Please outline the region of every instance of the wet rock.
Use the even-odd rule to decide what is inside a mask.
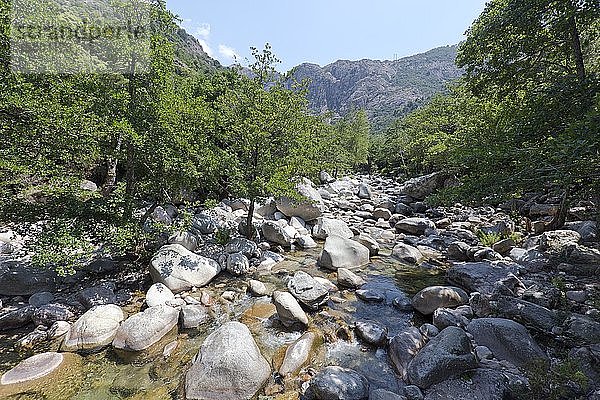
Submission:
[[[198,246],[198,240],[196,236],[189,232],[180,231],[175,233],[168,238],[168,244],[177,244],[181,245],[187,249],[191,251],[195,251]]]
[[[358,321],[355,325],[356,332],[361,339],[368,344],[378,347],[380,346],[384,346],[387,340],[387,329],[378,325],[378,324],[368,321]]]
[[[273,294],[273,301],[276,307],[278,316],[283,325],[289,328],[299,324],[304,326],[308,326],[308,317],[294,297],[290,293],[286,292],[275,291]]]
[[[290,247],[294,240],[294,236],[290,235],[290,232],[286,229],[288,226],[284,219],[279,221],[266,221],[262,226],[262,232],[265,239],[269,242],[277,244],[286,247]]]
[[[314,188],[312,183],[308,179],[304,179],[296,186],[297,192],[307,200],[299,201],[287,197],[283,197],[277,200],[276,205],[278,210],[288,217],[299,217],[306,221],[311,221],[319,218],[322,214],[323,201],[318,191]]]
[[[54,271],[47,269],[42,269],[30,267],[21,264],[7,263],[0,264],[0,295],[9,296],[25,296],[44,291],[54,291],[58,279],[57,275]]]
[[[423,261],[425,257],[420,250],[414,247],[404,243],[397,243],[394,247],[392,253],[392,257],[404,262],[411,264],[417,264]]]
[[[251,293],[256,296],[265,296],[269,295],[269,292],[265,284],[257,280],[250,280],[249,283],[249,288]]]
[[[115,305],[100,305],[92,308],[82,315],[70,328],[62,344],[62,350],[70,352],[81,351],[94,351],[99,350],[111,344],[119,328],[120,324],[125,318],[122,309]]]
[[[518,274],[518,266],[504,262],[478,262],[476,263],[462,263],[454,264],[447,272],[447,278],[449,282],[458,286],[469,292],[478,292],[482,294],[492,294],[495,289],[494,284],[498,281],[505,279],[511,274]]]
[[[289,281],[287,285],[289,292],[302,304],[312,310],[316,310],[327,302],[329,298],[329,289],[317,281],[310,275],[303,271],[297,271]]]
[[[345,268],[339,268],[337,271],[337,282],[339,286],[351,288],[357,288],[365,284],[366,282],[365,280],[351,271]]]
[[[154,283],[149,289],[146,294],[146,303],[148,307],[152,307],[166,304],[175,300],[175,296],[171,290],[168,287],[161,283]]]
[[[76,299],[86,310],[99,305],[114,304],[117,302],[117,298],[114,292],[114,285],[107,284],[98,286],[87,288],[81,291],[77,294]]]
[[[467,328],[468,332],[472,334],[476,343],[480,345],[488,347],[493,353],[495,357],[501,360],[505,360],[519,367],[522,367],[536,360],[547,360],[547,357],[523,325],[517,323],[511,320],[498,318],[482,318],[471,321]]]
[[[126,321],[122,323],[117,332],[113,343],[113,347],[118,350],[133,352],[145,350],[157,342],[176,327],[179,317],[179,311],[171,307],[163,305],[151,307],[142,312],[130,316]]]
[[[471,343],[465,332],[461,329],[456,327],[449,327],[439,332],[441,333],[429,341],[410,362],[407,369],[408,378],[411,383],[421,388],[427,388],[448,378],[473,368],[476,368],[478,363],[472,351]]]
[[[585,316],[577,314],[573,314],[565,321],[564,326],[566,335],[575,340],[579,345],[584,344],[600,344],[600,322],[595,321]]]
[[[57,321],[69,321],[75,319],[75,315],[69,309],[69,308],[61,304],[55,303],[51,303],[42,306],[38,308],[34,311],[32,319],[35,325],[39,325],[50,326]]]
[[[449,308],[458,306],[468,304],[469,300],[468,294],[463,290],[457,287],[439,286],[434,286],[423,289],[413,297],[412,302],[413,307],[424,315],[432,314],[435,310],[441,307]]]
[[[425,344],[425,340],[418,329],[414,327],[410,327],[392,338],[389,343],[388,350],[388,355],[392,364],[403,379],[407,377],[407,369],[410,362],[413,358]]]
[[[413,217],[400,220],[395,226],[395,229],[400,233],[405,233],[413,235],[424,235],[427,231],[431,231],[436,229],[435,224],[431,220],[424,218]]]
[[[1,376],[0,381],[0,386],[19,384],[37,380],[69,366],[73,360],[78,360],[77,356],[71,354],[67,354],[52,352],[48,352],[35,355],[24,360],[12,369]]]
[[[369,303],[381,303],[385,301],[385,296],[381,293],[377,292],[373,290],[365,289],[360,289],[355,292],[357,297],[362,300]]]
[[[49,292],[42,292],[31,295],[28,301],[29,304],[35,307],[39,307],[48,304],[52,303],[55,299],[53,294]]]
[[[337,366],[330,366],[325,368],[313,377],[310,382],[309,391],[315,400],[367,400],[369,395],[369,384],[366,378],[357,372],[351,369],[342,368]]]
[[[373,391],[372,391],[369,397],[369,400],[407,400],[407,398],[398,394],[382,389],[377,389]]]
[[[220,266],[216,261],[198,255],[189,251],[181,245],[176,244],[172,245],[163,246],[151,260],[150,273],[154,281],[162,283],[172,291],[176,293],[196,287],[202,287],[209,283],[221,270]]]
[[[336,270],[339,268],[344,268],[351,269],[363,266],[369,263],[369,249],[363,245],[353,240],[347,239],[337,236],[329,236],[325,242],[324,248],[319,258],[319,265],[327,269]]]
[[[185,377],[185,393],[186,399],[219,400],[223,399],[240,400],[248,400],[254,397],[270,376],[271,372],[269,364],[261,354],[249,330],[245,325],[238,322],[228,322],[209,335],[203,343],[190,368]]]
[[[369,255],[372,257],[378,255],[378,254],[380,250],[380,246],[378,242],[373,238],[365,233],[362,233],[357,237],[354,239],[369,249]]]
[[[397,297],[393,299],[392,303],[394,307],[401,311],[403,311],[408,312],[413,311],[412,303],[411,299],[407,296],[406,295],[402,295]]]
[[[348,239],[352,238],[354,235],[348,226],[344,221],[337,219],[321,217],[317,220],[317,224],[313,227],[313,236],[317,239],[325,240],[330,236],[337,236]]]
[[[235,276],[239,276],[247,274],[250,270],[250,264],[248,258],[244,254],[240,253],[232,253],[227,256],[227,271]]]
[[[434,311],[433,316],[433,323],[440,331],[448,327],[452,326],[464,328],[468,325],[469,319],[464,315],[458,311],[446,308],[439,308]]]
[[[18,328],[26,325],[32,322],[33,315],[36,307],[31,306],[27,306],[16,310],[8,312],[0,316],[0,331],[4,330],[8,330]]]
[[[299,371],[302,366],[306,364],[310,356],[317,337],[315,333],[311,332],[306,332],[298,339],[287,348],[281,367],[279,369],[279,373],[284,377],[289,374],[293,374]]]
[[[208,321],[210,317],[208,311],[204,306],[200,305],[186,305],[181,307],[180,314],[180,321],[182,329],[191,329],[196,328]]]

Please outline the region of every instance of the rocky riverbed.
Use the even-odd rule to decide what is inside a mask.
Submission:
[[[16,257],[20,241],[9,232],[2,233],[0,276],[0,399],[302,399],[306,400],[353,399],[502,399],[517,398],[600,399],[600,254],[595,224],[588,215],[595,205],[583,202],[570,209],[568,222],[562,230],[547,231],[560,200],[548,194],[529,194],[496,207],[430,207],[423,200],[444,182],[435,174],[400,184],[390,179],[362,176],[337,180],[322,172],[319,187],[303,180],[297,189],[308,201],[266,200],[255,211],[256,241],[245,240],[238,233],[244,226],[249,202],[242,200],[225,200],[213,208],[196,210],[187,229],[170,234],[144,270],[109,259],[96,260],[72,277],[60,278],[50,271],[33,270]],[[151,218],[168,226],[182,220],[185,211],[166,205],[155,210]]]

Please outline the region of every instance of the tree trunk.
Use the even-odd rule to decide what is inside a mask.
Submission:
[[[570,195],[570,186],[567,186],[563,195],[561,202],[560,207],[557,213],[554,217],[549,226],[549,230],[556,230],[560,229],[564,226],[569,208],[570,203],[569,199]]]
[[[586,78],[586,74],[583,54],[581,46],[580,35],[579,31],[577,27],[575,16],[571,15],[568,21],[570,26],[571,44],[578,77],[581,82],[584,82]]]
[[[118,160],[118,155],[121,149],[123,138],[123,134],[124,133],[120,132],[118,137],[113,156],[108,159],[107,164],[107,175],[103,187],[102,192],[103,196],[108,196],[114,189],[116,185],[117,172]]]
[[[255,198],[250,199],[250,205],[248,211],[248,215],[246,219],[246,238],[250,240],[252,240],[252,239],[254,235],[253,216],[254,211],[255,207]]]

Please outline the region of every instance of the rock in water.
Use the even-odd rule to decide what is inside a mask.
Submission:
[[[345,268],[339,268],[337,271],[337,279],[338,285],[345,287],[352,288],[358,288],[366,283],[365,280],[351,271]]]
[[[72,325],[63,342],[62,347],[62,351],[76,351],[81,350],[90,351],[99,350],[108,345],[113,341],[121,322],[125,319],[123,312],[120,307],[113,305],[101,305],[92,308],[85,313]]]
[[[307,332],[287,348],[281,367],[279,369],[279,373],[283,376],[297,372],[308,360],[317,336],[312,332]]]
[[[113,347],[118,350],[123,350],[131,352],[135,352],[144,350],[160,340],[176,326],[179,318],[179,311],[169,306],[162,305],[151,307],[140,313],[133,315],[123,322],[117,332],[113,343]]]
[[[403,379],[406,377],[407,369],[410,362],[415,355],[425,344],[425,340],[418,329],[414,327],[409,327],[391,339],[389,345],[388,353],[390,360]]]
[[[481,346],[486,346],[492,351],[495,357],[502,360],[506,360],[519,367],[524,366],[536,360],[547,360],[547,357],[534,340],[523,325],[517,323],[511,320],[498,318],[482,318],[471,321],[467,328],[468,332],[472,334],[476,343]]]
[[[201,287],[207,285],[221,270],[220,265],[215,261],[201,256],[191,252],[184,247],[178,244],[163,246],[152,259],[150,269],[150,273],[154,281],[165,284],[169,289],[176,293],[196,287]]]
[[[294,297],[290,293],[275,291],[273,294],[273,301],[276,307],[279,318],[283,325],[289,328],[299,323],[305,326],[308,326],[308,318],[306,314]]]
[[[36,380],[48,375],[57,370],[58,370],[68,357],[74,358],[77,356],[53,352],[48,352],[35,355],[24,360],[15,367],[4,374],[0,379],[0,385],[11,385]]]
[[[419,249],[404,243],[397,243],[392,252],[392,257],[407,263],[412,264],[418,264],[422,262],[425,258]]]
[[[319,263],[322,267],[333,270],[337,270],[339,268],[345,268],[350,269],[360,267],[369,263],[369,249],[363,245],[355,241],[337,236],[329,236],[326,240],[323,250],[319,259]]]
[[[336,366],[330,366],[325,368],[317,374],[311,379],[309,389],[314,398],[318,400],[364,400],[368,399],[369,393],[369,384],[366,378],[354,370],[343,368]]]
[[[449,308],[468,304],[469,300],[469,296],[464,290],[454,287],[434,286],[423,289],[413,297],[412,302],[413,307],[424,315],[432,314],[435,310],[442,307]]]
[[[249,330],[245,325],[238,322],[228,322],[207,337],[202,346],[185,378],[185,389],[186,399],[219,400],[225,399],[232,400],[248,400],[254,397],[257,392],[264,384],[271,374],[271,370],[269,364],[261,354]]]
[[[329,289],[317,281],[310,275],[303,271],[297,271],[287,285],[290,293],[301,303],[313,310],[317,310],[319,307],[327,302],[329,298]]]
[[[477,361],[475,355],[473,354],[470,341],[465,332],[461,329],[457,327],[448,327],[442,331],[436,336],[430,340],[428,344],[420,350],[418,354],[414,357],[408,366],[407,371],[408,378],[411,383],[421,388],[427,388],[434,384],[441,382],[450,377],[470,369],[477,368]]]

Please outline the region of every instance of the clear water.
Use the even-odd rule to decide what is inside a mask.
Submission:
[[[212,322],[198,329],[179,333],[177,337],[177,347],[169,357],[159,354],[149,362],[130,364],[120,359],[109,349],[97,354],[84,356],[77,373],[54,377],[42,387],[30,388],[27,393],[10,396],[6,399],[87,400],[132,399],[183,399],[182,385],[187,368],[207,335],[227,320],[240,320],[249,326],[264,356],[269,360],[280,357],[284,348],[300,336],[300,332],[289,332],[282,328],[274,316],[274,308],[268,298],[253,298],[243,293],[244,284],[242,280],[224,276],[211,283],[209,290],[216,300],[224,290],[232,290],[240,294],[234,302],[217,301],[214,307],[216,316]],[[369,281],[364,288],[379,292],[386,300],[381,303],[366,303],[356,298],[352,291],[343,291],[335,295],[346,300],[340,304],[330,301],[325,310],[328,315],[312,314],[311,328],[325,338],[325,344],[311,361],[311,367],[317,370],[326,365],[338,365],[358,370],[368,378],[372,387],[396,391],[402,384],[397,378],[388,362],[385,350],[366,347],[353,337],[351,327],[357,320],[370,320],[386,327],[391,336],[412,324],[421,324],[410,312],[399,311],[392,304],[394,297],[411,296],[423,288],[445,282],[443,269],[426,269],[403,265],[385,255],[373,259],[371,264],[359,273]],[[258,278],[273,288],[281,289],[285,287],[283,277],[297,270],[304,270],[315,276],[327,277],[335,283],[335,274],[317,268],[316,261],[320,252],[319,248],[306,252],[295,252],[287,255],[286,260]],[[6,371],[28,356],[39,352],[58,349],[58,344],[47,344],[24,354],[15,349],[16,340],[28,333],[30,329],[0,336],[0,372]],[[343,332],[349,333],[345,338]]]

